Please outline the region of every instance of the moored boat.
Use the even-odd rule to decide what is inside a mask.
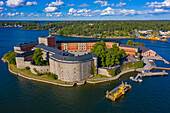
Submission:
[[[120,96],[125,94],[130,88],[131,90],[131,86],[129,83],[128,85],[126,81],[125,83],[121,82],[123,83],[121,84],[112,90],[111,91],[107,91],[106,94],[106,98],[111,100],[114,101],[120,97]]]

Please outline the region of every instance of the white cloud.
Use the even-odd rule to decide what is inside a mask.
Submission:
[[[119,2],[121,3],[118,4],[114,6],[119,7],[121,7],[126,5],[126,3]]]
[[[53,12],[57,11],[57,9],[65,5],[64,2],[63,2],[60,0],[56,0],[56,2],[52,2],[49,4],[45,4],[49,7],[44,8],[46,9],[42,11],[46,12]]]
[[[170,10],[158,9],[153,10],[155,11],[148,11],[149,14],[159,14],[166,13],[170,13]]]
[[[32,13],[28,14],[28,17],[35,15],[33,14],[35,13]]]
[[[51,7],[55,7],[64,6],[65,5],[63,1],[59,0],[56,0],[56,2],[52,2],[47,6]]]
[[[170,8],[170,0],[166,0],[163,2],[156,2],[158,1],[152,2],[148,2],[145,4],[149,6],[147,7],[158,8]]]
[[[133,10],[134,9],[129,10],[125,9],[113,9],[109,7],[103,10],[102,11],[100,15],[123,15],[124,16],[129,15],[133,15],[137,14],[137,11]]]
[[[2,1],[0,1],[0,6],[3,6],[4,4],[4,2]]]
[[[15,7],[24,6],[24,4],[25,0],[7,0],[6,2],[6,6],[11,7]]]
[[[93,2],[97,4],[98,2],[101,6],[101,7],[113,5],[115,4],[108,4],[108,1],[96,0],[98,1]]]
[[[77,10],[73,8],[70,8],[68,14],[67,12],[68,15],[79,16],[92,16],[91,11],[91,9],[86,10],[88,9],[79,9]]]
[[[15,12],[17,13],[13,13],[9,12],[8,14],[7,12],[7,16],[11,17],[19,15],[21,13]]]
[[[2,13],[1,12],[0,17],[4,16],[4,13]]]
[[[81,4],[83,5],[79,5],[78,7],[91,7],[87,4]]]
[[[40,17],[40,15],[39,14],[35,14],[34,17]]]
[[[68,4],[68,6],[75,6],[75,4]]]
[[[0,7],[0,13],[5,9],[2,7]]]
[[[105,8],[107,9],[101,10],[93,10],[93,11],[90,9],[77,9],[77,10],[73,8],[70,8],[68,13],[67,13],[68,15],[77,16],[111,16],[118,15],[122,16],[135,15],[139,13],[139,12],[132,9],[131,10],[123,9],[113,9],[110,7]]]
[[[46,7],[45,10],[42,11],[46,12],[54,12],[59,8],[53,7]]]
[[[77,12],[77,10],[73,8],[70,8],[68,14],[71,15],[72,15],[72,14]]]
[[[55,12],[53,13],[47,13],[46,16],[49,17],[61,17],[62,16],[62,12]]]
[[[51,13],[47,13],[46,16],[48,17],[52,17],[52,14]]]
[[[25,13],[21,12],[20,14],[21,16],[25,16]]]
[[[37,5],[37,2],[36,1],[32,2],[28,1],[26,4],[26,6],[30,6]]]

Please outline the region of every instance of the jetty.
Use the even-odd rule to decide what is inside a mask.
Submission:
[[[139,74],[135,77],[130,77],[131,80],[136,82],[140,82],[144,81],[140,78],[144,77],[148,77],[159,76],[166,76],[169,74],[163,70],[162,72],[153,72],[147,71],[149,72],[143,72]]]
[[[160,67],[154,67],[154,69],[163,70],[170,70],[170,68]]]

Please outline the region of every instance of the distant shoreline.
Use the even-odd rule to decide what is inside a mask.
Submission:
[[[53,33],[50,34],[52,35],[61,36],[70,37],[83,38],[87,38],[100,39],[132,39],[132,38],[128,36],[129,37],[119,37],[115,36],[113,37],[99,38],[95,38],[92,36],[87,36],[79,35],[81,36],[73,35],[69,36],[71,35],[60,35]]]

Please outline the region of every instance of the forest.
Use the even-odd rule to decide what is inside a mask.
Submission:
[[[55,35],[72,36],[90,36],[96,38],[103,38],[116,36],[123,37],[129,37],[136,38],[135,31],[134,32],[135,29],[140,30],[154,30],[152,31],[166,30],[164,31],[170,30],[170,21],[153,21],[146,20],[148,21],[64,21],[48,22],[47,21],[45,25],[41,25],[40,22],[0,22],[0,27],[6,26],[9,25],[13,26],[16,24],[22,26],[22,30],[50,30],[51,34]]]
[[[114,36],[127,36],[135,38],[135,33],[134,29],[141,30],[152,30],[156,31],[163,30],[170,30],[170,21],[61,21],[57,22],[47,22],[45,26],[38,24],[37,24],[33,26],[25,26],[21,29],[28,30],[32,29],[43,30],[50,30],[52,34],[68,36],[76,35],[77,36],[91,36],[95,38],[100,37],[100,38],[104,38]]]

